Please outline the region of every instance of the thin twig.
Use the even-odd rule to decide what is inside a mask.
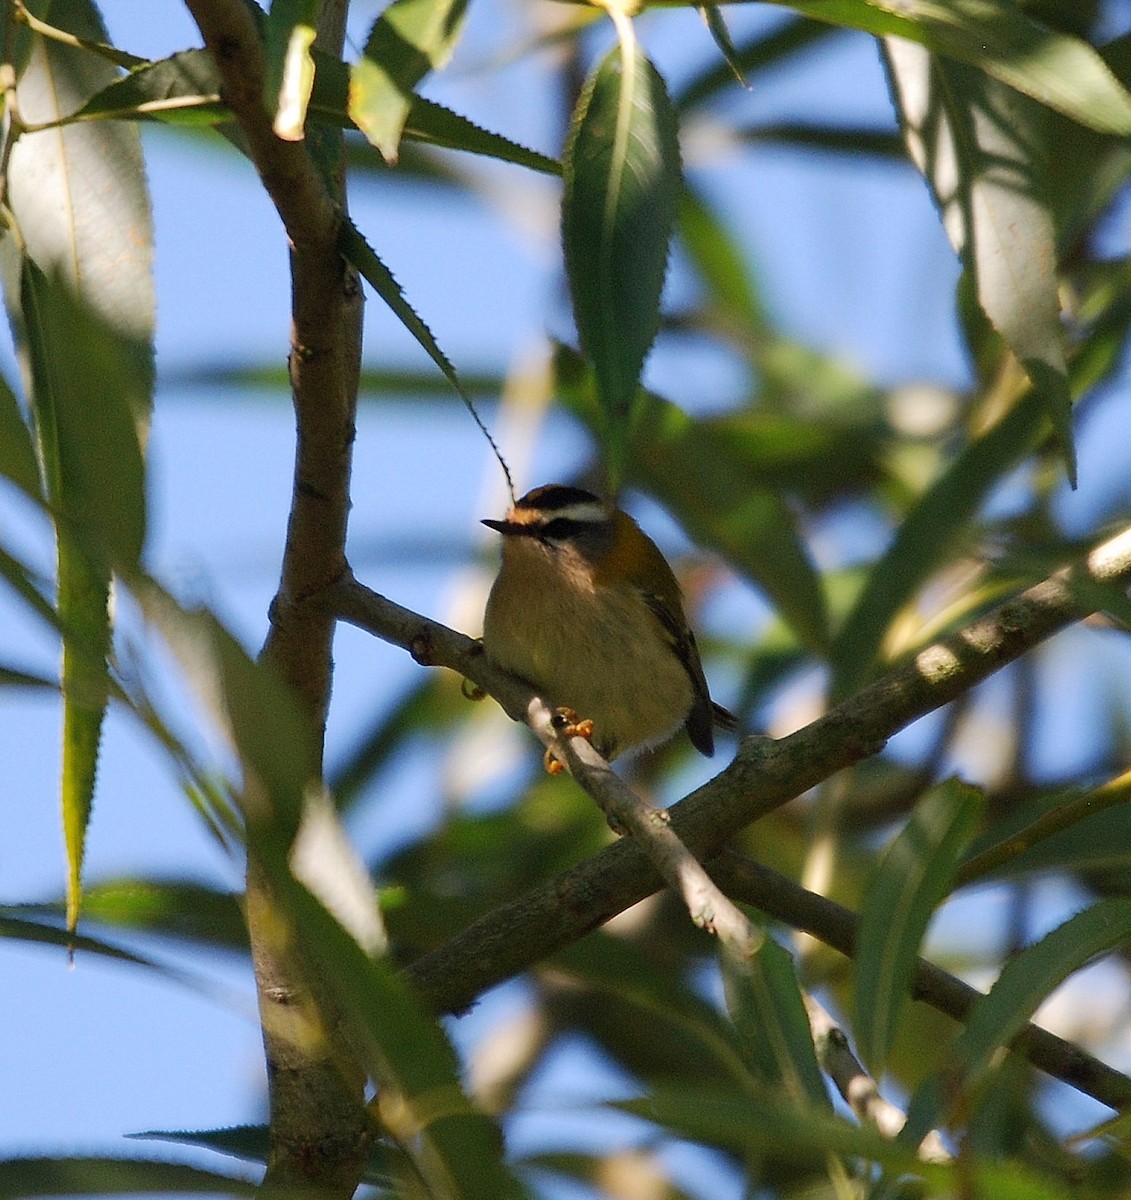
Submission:
[[[682,898],[694,924],[717,937],[725,952],[743,964],[757,948],[762,936],[743,912],[722,892],[672,828],[667,812],[645,801],[626,784],[583,736],[567,737],[555,724],[553,711],[537,697],[528,705],[527,722],[546,747],[563,761],[577,782],[598,804],[615,830],[630,833],[666,882]]]
[[[728,849],[706,863],[714,879],[730,896],[810,935],[849,958],[855,957],[860,916],[843,906],[806,889],[782,874]],[[1113,1108],[1123,1109],[1131,1105],[1131,1080],[1076,1045],[1029,1022],[1009,1044],[1037,1068]],[[922,957],[916,963],[911,990],[912,996],[961,1023],[984,994]]]
[[[844,1100],[861,1121],[873,1125],[884,1137],[895,1138],[906,1124],[906,1114],[881,1095],[877,1084],[852,1053],[847,1037],[828,1011],[810,996],[806,994],[805,1003],[814,1042],[822,1069],[830,1076]],[[926,1162],[947,1162],[951,1156],[938,1132],[932,1130],[923,1140],[918,1149],[919,1156]]]
[[[1131,577],[1131,528],[1102,543],[1081,562],[1060,571],[947,638],[927,647],[800,731],[780,740],[747,739],[737,759],[714,779],[668,810],[675,830],[692,854],[704,862],[741,828],[837,771],[882,748],[887,738],[922,715],[944,705],[1069,624],[1093,612],[1096,596],[1087,584],[1122,585]],[[484,915],[442,946],[419,959],[407,970],[416,985],[437,1011],[462,1011],[483,991],[569,944],[660,887],[662,878],[631,839],[624,839],[529,893]],[[340,618],[411,651],[419,662],[453,668],[496,697],[512,718],[523,720],[532,696],[529,688],[492,668],[475,641],[391,602],[347,577],[323,597]],[[1116,1109],[1131,1102],[1131,1081],[1072,1045],[1030,1026],[1014,1044],[1039,1067]],[[979,993],[924,963],[922,968],[949,997],[954,1014],[967,1011]],[[826,934],[787,909],[773,914],[826,940]]]

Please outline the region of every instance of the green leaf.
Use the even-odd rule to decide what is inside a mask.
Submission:
[[[435,102],[415,96],[403,132],[403,137],[410,140],[479,155],[522,166],[543,174],[560,175],[562,171],[561,164],[556,160],[532,150],[477,125],[466,118]]]
[[[820,21],[794,18],[734,50],[734,62],[709,59],[706,65],[682,84],[675,92],[673,98],[676,107],[681,113],[712,102],[720,92],[733,94],[736,74],[748,80],[759,73],[780,66],[793,55],[808,50],[817,43],[832,36],[836,31]]]
[[[65,632],[62,674],[64,721],[61,797],[68,865],[68,923],[73,930],[78,918],[85,835],[93,798],[102,722],[108,695],[110,565],[131,569],[140,558],[145,528],[144,470],[141,452],[152,399],[154,299],[151,265],[152,228],[138,132],[130,127],[101,123],[23,133],[12,147],[7,179],[11,216],[19,235],[4,238],[6,301],[23,356],[47,498],[56,518],[58,611]],[[49,124],[67,116],[118,76],[117,68],[94,53],[37,35],[31,38],[16,89],[22,119],[30,124]],[[92,43],[107,40],[96,9],[88,0],[62,0],[50,10],[55,25]]]
[[[45,596],[50,589],[50,583],[42,579],[26,564],[0,546],[0,579],[4,580],[28,610],[36,615],[55,633],[62,633],[62,628],[57,610]]]
[[[29,1157],[0,1160],[0,1195],[12,1197],[72,1197],[139,1195],[200,1195],[255,1196],[260,1190],[252,1183],[239,1178],[178,1163],[107,1157],[56,1157]]]
[[[556,952],[548,966],[551,973],[561,971],[587,989],[570,1022],[577,1032],[593,1040],[607,1055],[637,1077],[647,1081],[676,1079],[704,1083],[725,1079],[742,1088],[750,1084],[751,1074],[739,1051],[733,1028],[715,1006],[699,996],[688,982],[674,977],[643,948],[599,931],[579,942]],[[600,1002],[592,1003],[593,992]]]
[[[88,885],[84,899],[84,912],[89,919],[124,929],[170,937],[190,939],[216,947],[246,952],[248,943],[246,923],[238,897],[230,892],[209,887],[195,880],[121,878]]]
[[[920,497],[902,521],[889,548],[871,570],[865,586],[836,637],[833,654],[834,675],[832,691],[835,698],[842,698],[862,684],[875,667],[883,642],[893,620],[937,568],[946,562],[967,530],[969,521],[991,490],[1037,443],[1047,421],[1043,400],[1031,391],[993,427],[966,447]]]
[[[723,955],[722,962],[727,1006],[756,1077],[770,1087],[779,1088],[796,1102],[819,1109],[829,1107],[828,1092],[817,1060],[810,1026],[792,956],[767,933],[748,963],[736,963],[731,956]]]
[[[252,659],[211,612],[203,609],[186,609],[151,580],[136,580],[132,589],[147,620],[158,629],[219,730],[226,734],[237,751],[244,774],[244,818],[261,843],[274,845],[284,855],[290,848],[301,819],[306,790],[310,782],[313,759],[312,733],[297,697],[276,674],[269,661]]]
[[[748,256],[711,206],[689,186],[685,185],[681,193],[679,208],[679,234],[688,255],[714,301],[723,311],[727,319],[738,324],[747,335],[764,330],[767,324],[765,313],[755,281],[752,277]]]
[[[1010,89],[966,65],[933,57],[919,46],[891,38],[884,48],[909,154],[930,185],[951,243],[973,278],[980,306],[1022,365],[1042,398],[1061,446],[1070,482],[1075,485],[1075,456],[1071,427],[1071,403],[1058,295],[1056,234],[1045,190],[1047,177],[1042,110]]]
[[[593,366],[604,423],[603,431],[613,491],[618,487],[626,456],[629,418],[645,360],[659,328],[659,306],[678,201],[681,176],[677,120],[662,79],[633,38],[613,48],[589,77],[573,115],[563,163],[562,229],[566,271],[581,347]]]
[[[133,1140],[159,1141],[204,1148],[229,1156],[266,1165],[270,1149],[270,1128],[266,1125],[243,1125],[213,1130],[151,1130],[128,1135]],[[380,1142],[375,1142],[364,1171],[361,1181],[375,1187],[390,1188],[394,1185],[386,1163],[386,1151]]]
[[[440,348],[430,330],[407,301],[396,279],[350,220],[343,221],[340,245],[342,256],[370,285],[411,334],[469,406],[470,402],[450,361]]]
[[[738,53],[718,4],[706,0],[696,5],[723,59],[730,68],[737,83],[743,87],[747,87],[738,58]]]
[[[148,348],[122,336],[59,275],[47,276],[30,257],[23,265],[18,317],[31,378],[31,398],[49,499],[60,523],[62,555],[68,539],[74,539],[91,567],[135,570],[142,554],[146,524],[146,485],[142,445],[151,401],[152,379]]]
[[[373,23],[361,59],[350,69],[349,114],[353,121],[390,164],[396,161],[400,139],[412,106],[414,89],[431,70],[441,68],[448,60],[461,32],[467,0],[394,0]]]
[[[311,53],[321,0],[273,0],[265,24],[265,46],[268,68],[268,76],[263,97],[274,114],[273,129],[278,137],[291,141],[302,140],[315,74],[315,65]]]
[[[42,487],[32,439],[32,434],[18,401],[7,380],[0,376],[0,474],[36,501],[42,503]]]
[[[140,67],[99,91],[74,116],[75,120],[122,119],[149,119],[191,127],[212,126],[231,121],[231,113],[221,100],[219,76],[210,52],[192,49]],[[414,95],[402,135],[404,139],[499,159],[546,174],[561,174],[559,162],[486,129],[441,105]],[[312,118],[341,127],[354,127],[348,111],[349,75],[346,63],[313,49],[315,75],[307,112]]]
[[[768,1090],[751,1096],[730,1089],[681,1087],[652,1087],[646,1097],[613,1105],[692,1140],[740,1152],[780,1156],[794,1163],[802,1156],[838,1153],[886,1163],[897,1169],[917,1171],[918,1164],[911,1152],[870,1128],[854,1125],[822,1108],[800,1111],[793,1102]]]
[[[878,1078],[884,1070],[910,990],[920,947],[932,914],[948,892],[958,862],[979,821],[984,799],[978,790],[951,779],[936,788],[918,804],[903,829],[887,849],[866,887],[857,942],[853,1026],[861,1053],[873,1076]]]
[[[964,1029],[954,1043],[945,1071],[928,1079],[915,1094],[910,1105],[907,1123],[899,1138],[907,1145],[917,1144],[989,1067],[995,1051],[1009,1043],[1059,984],[1098,957],[1115,950],[1131,940],[1131,900],[1121,897],[1103,900],[1082,911],[1007,961],[994,985],[972,1008]]]
[[[366,955],[350,935],[291,874],[285,858],[274,844],[260,846],[252,839],[281,909],[292,926],[303,960],[317,976],[315,995],[329,994],[350,1030],[350,1041],[370,1077],[379,1085],[378,1111],[384,1126],[409,1154],[430,1195],[479,1200],[486,1196],[512,1200],[526,1194],[501,1161],[502,1139],[494,1123],[468,1100],[460,1084],[458,1059],[438,1024],[425,1010],[391,961]]]
[[[216,987],[199,976],[163,964],[98,937],[77,933],[38,917],[44,906],[21,905],[0,907],[0,937],[29,944],[58,948],[72,959],[77,955],[90,955],[120,964],[135,966],[156,974],[163,980],[204,995],[213,1000],[217,997]]]
[[[207,50],[195,49],[176,53],[167,58],[144,64],[99,90],[74,114],[74,120],[129,119],[150,119],[190,126],[213,125],[232,118],[221,98],[219,76],[213,56]]]
[[[936,52],[969,64],[1022,93],[1098,131],[1127,136],[1131,131],[1131,97],[1116,79],[1096,50],[1080,39],[1052,30],[1028,16],[1013,0],[790,0],[790,8],[813,18],[858,29],[880,36],[894,35],[917,42]]]

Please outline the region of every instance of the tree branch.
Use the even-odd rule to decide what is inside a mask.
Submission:
[[[333,620],[312,598],[348,570],[344,553],[361,342],[362,295],[338,250],[343,205],[331,195],[305,141],[284,141],[275,135],[264,92],[268,64],[252,12],[242,0],[185,0],[221,73],[221,94],[241,127],[248,154],[284,225],[290,245],[293,317],[289,363],[297,430],[294,484],[279,586],[270,611],[271,623],[263,652],[307,707],[312,760],[320,772],[332,673]],[[272,894],[253,859],[248,858],[247,915],[267,1061],[271,1109],[271,1156],[265,1183],[272,1186],[313,1185],[326,1195],[350,1196],[355,1191],[374,1130],[363,1105],[363,1079],[344,1054],[335,1054],[325,1023],[334,1024],[332,1005],[311,995],[318,983],[280,936]],[[345,0],[327,0],[321,7],[317,44],[340,55],[347,7]]]
[[[803,729],[777,742],[747,738],[735,760],[711,781],[669,809],[675,831],[701,861],[709,861],[742,828],[836,772],[881,749],[888,738],[913,721],[951,701],[1072,622],[1096,611],[1096,586],[1124,586],[1131,577],[1131,527],[1100,545],[1078,564],[1059,571],[945,639],[927,647]],[[577,939],[662,886],[661,877],[630,838],[613,845],[537,889],[485,915],[407,969],[415,984],[437,1011],[462,1011],[482,992]],[[533,696],[527,686],[491,668],[475,641],[388,601],[350,578],[341,580],[324,599],[340,618],[410,650],[419,663],[450,666],[496,697],[513,719],[524,719]],[[1029,1055],[1037,1045],[1040,1066],[1107,1104],[1118,1106],[1128,1101],[1128,1079],[1072,1046],[1032,1027],[1021,1036],[1017,1046]],[[773,914],[802,929],[805,923],[788,905]],[[965,986],[941,972],[957,989],[944,985],[952,1002]],[[977,992],[956,1001],[968,1010]]]

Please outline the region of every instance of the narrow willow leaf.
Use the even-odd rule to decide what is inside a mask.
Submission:
[[[617,486],[626,455],[630,413],[644,364],[659,327],[659,308],[680,187],[681,173],[676,116],[661,77],[633,38],[612,49],[588,79],[572,118],[563,163],[562,231],[566,271],[581,347],[595,370],[610,477]]]
[[[748,963],[737,963],[727,955],[722,958],[723,974],[727,1006],[756,1078],[802,1105],[819,1109],[829,1107],[828,1092],[817,1060],[810,1026],[792,956],[771,937],[766,935]]]
[[[1009,959],[991,990],[976,1003],[952,1049],[945,1071],[928,1079],[913,1097],[900,1141],[913,1146],[945,1116],[947,1106],[958,1099],[988,1068],[993,1054],[1011,1041],[1059,984],[1098,957],[1126,945],[1131,939],[1131,900],[1122,897],[1102,900],[1074,916],[1037,942]]]
[[[352,222],[347,219],[343,224],[340,246],[343,257],[365,279],[424,350],[465,401],[466,396],[453,365],[440,348],[430,330],[407,301],[395,278]]]
[[[888,550],[873,567],[864,588],[836,638],[833,655],[833,694],[841,699],[864,682],[877,663],[881,647],[893,620],[935,570],[946,562],[971,517],[994,486],[1035,446],[1047,425],[1044,403],[1036,393],[1031,393],[980,438],[966,446],[944,473],[924,492],[901,523]]]
[[[691,75],[675,92],[673,98],[676,107],[681,113],[711,102],[720,94],[733,91],[736,66],[740,78],[749,79],[760,72],[780,66],[793,55],[806,50],[835,34],[836,30],[817,20],[794,19],[736,48],[734,52],[734,62],[710,60],[700,71]]]
[[[21,346],[48,500],[58,520],[58,610],[65,632],[63,656],[64,730],[61,794],[68,863],[68,921],[73,929],[78,917],[83,849],[93,796],[102,721],[108,694],[109,567],[136,565],[144,538],[145,500],[141,452],[152,398],[154,299],[151,265],[152,225],[137,128],[105,122],[25,132],[14,144],[8,166],[8,203],[20,236],[4,238],[3,252],[11,257],[18,243],[22,259],[5,271],[6,303]],[[53,39],[31,36],[16,85],[21,117],[31,125],[61,121],[118,77],[118,68],[98,55]],[[97,10],[89,0],[61,0],[50,8],[52,22],[88,43],[107,42]]]
[[[882,36],[894,35],[923,45],[934,52],[970,64],[999,81],[1096,131],[1126,136],[1131,132],[1131,99],[1096,50],[1082,40],[1050,29],[1028,15],[1012,0],[791,0],[790,7],[801,14]]]
[[[266,1125],[243,1125],[211,1130],[152,1130],[126,1135],[134,1140],[166,1142],[203,1148],[232,1157],[266,1165],[270,1148],[270,1128]],[[386,1164],[387,1150],[378,1140],[371,1151],[360,1182],[376,1187],[391,1189],[395,1183]]]
[[[232,116],[221,100],[219,78],[212,55],[204,50],[188,50],[143,66],[99,91],[75,114],[75,120],[119,119],[154,120],[187,126],[211,126],[230,121]],[[414,95],[403,133],[405,139],[494,158],[548,174],[561,174],[559,162],[482,127],[444,106]],[[341,127],[354,127],[348,112],[349,73],[346,64],[314,49],[315,74],[308,109],[310,117]]]
[[[151,397],[152,378],[147,346],[138,346],[110,326],[59,276],[47,277],[30,258],[23,265],[18,319],[31,381],[32,404],[49,498],[60,522],[60,553],[68,553],[67,545],[105,572],[112,566],[128,572],[137,568],[143,550],[146,528],[146,484],[142,445]]]
[[[723,59],[732,70],[735,80],[743,87],[747,86],[738,58],[738,53],[719,7],[716,3],[706,2],[698,5],[700,13]]]
[[[211,887],[194,880],[129,878],[99,881],[87,887],[84,899],[84,912],[91,920],[138,932],[185,939],[220,948],[246,952],[248,944],[246,923],[238,897],[231,892]]]
[[[276,846],[279,853],[288,853],[299,826],[313,762],[311,732],[297,698],[266,661],[252,659],[213,614],[203,609],[186,609],[152,581],[134,580],[133,592],[145,616],[164,638],[189,682],[219,730],[230,738],[244,772],[244,817],[262,843]]]
[[[254,1196],[260,1193],[257,1186],[240,1178],[178,1163],[140,1160],[135,1158],[62,1156],[58,1157],[20,1157],[0,1160],[0,1195],[25,1198],[42,1197],[78,1197],[138,1195],[168,1196],[185,1194],[194,1195]]]
[[[1041,396],[1061,446],[1069,479],[1075,485],[1075,456],[1071,428],[1071,403],[1058,296],[1056,235],[1045,189],[1044,119],[1040,108],[1004,85],[963,64],[936,58],[920,46],[890,38],[884,50],[909,154],[930,185],[950,241],[973,278],[979,305],[1023,366]]]
[[[43,579],[25,563],[0,545],[0,579],[9,586],[28,611],[35,614],[54,634],[62,634],[62,628],[57,610],[47,598],[52,583]]]
[[[95,792],[102,726],[109,695],[109,657],[112,635],[109,606],[111,562],[132,570],[140,558],[144,536],[144,471],[134,414],[141,405],[130,393],[129,364],[122,361],[114,336],[73,298],[67,285],[47,278],[30,259],[24,264],[19,317],[32,383],[31,394],[49,496],[57,516],[57,611],[64,634],[61,678],[64,706],[61,783],[61,807],[67,862],[67,925],[75,930],[81,905],[81,877],[86,835]]]
[[[883,1072],[909,995],[919,950],[932,914],[949,890],[956,866],[979,821],[983,798],[980,792],[953,779],[938,786],[919,804],[880,861],[866,888],[857,943],[853,1025],[861,1054],[875,1078]]]
[[[556,160],[483,128],[449,109],[417,95],[413,101],[405,126],[403,135],[406,139],[493,158],[525,167],[543,174],[561,175],[561,164]]]
[[[769,1090],[752,1095],[719,1088],[699,1088],[682,1086],[654,1086],[645,1098],[617,1103],[610,1106],[648,1120],[691,1140],[744,1153],[772,1154],[792,1163],[807,1155],[833,1153],[857,1156],[867,1161],[887,1163],[892,1169],[914,1171],[922,1167],[908,1150],[869,1127],[852,1124],[824,1108],[799,1111],[795,1103]]]
[[[31,431],[17,398],[5,379],[0,375],[0,474],[36,501],[42,502],[42,489]]]
[[[90,955],[117,963],[138,967],[153,973],[165,981],[215,999],[218,995],[215,985],[201,977],[186,971],[171,967],[95,936],[77,933],[26,915],[35,912],[37,906],[0,906],[0,938],[64,950],[71,956],[78,954]]]
[[[493,1122],[469,1101],[460,1083],[458,1061],[440,1026],[427,1014],[401,974],[387,958],[367,956],[346,931],[292,875],[273,843],[260,846],[252,829],[253,844],[270,879],[281,913],[289,921],[303,960],[317,976],[315,995],[330,995],[337,1019],[348,1022],[350,1039],[370,1077],[379,1085],[378,1114],[387,1131],[411,1157],[428,1194],[463,1200],[480,1200],[484,1197],[514,1200],[526,1194],[501,1161],[502,1138]]]
[[[462,30],[467,0],[394,0],[373,23],[360,60],[350,69],[349,112],[351,119],[390,164],[396,161],[400,138],[412,106],[414,88],[432,70],[441,68],[448,60]]]
[[[766,330],[765,311],[754,280],[751,276],[749,261],[738,241],[724,225],[718,213],[691,186],[685,186],[681,194],[679,208],[679,234],[690,259],[711,294],[712,301],[724,310],[726,318],[737,323],[750,333]]]
[[[663,1061],[663,1076],[701,1081],[726,1079],[741,1087],[749,1086],[752,1076],[740,1052],[733,1028],[715,1006],[697,994],[689,981],[675,979],[645,951],[599,931],[581,941],[556,952],[549,966],[614,1000],[617,1004],[582,1005],[577,1017],[577,1032],[592,1039],[630,1071],[636,1068],[648,1075],[650,1068],[641,1065],[633,1039],[640,1033],[648,1065]]]

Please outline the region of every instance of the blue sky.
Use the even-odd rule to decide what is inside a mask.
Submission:
[[[159,389],[151,445],[154,515],[151,563],[182,595],[211,604],[254,649],[263,637],[289,495],[293,430],[286,399],[204,391],[171,382],[187,363],[284,362],[289,324],[286,254],[280,227],[246,163],[160,130],[145,131],[157,235]],[[0,1024],[8,1033],[0,1093],[0,1153],[106,1148],[130,1130],[217,1127],[261,1116],[263,1071],[249,970],[241,963],[208,958],[190,964],[215,984],[216,995],[195,994],[165,979],[81,956],[71,969],[62,953],[4,943]],[[955,265],[922,183],[905,166],[868,165],[768,148],[689,160],[689,168],[724,209],[757,256],[767,299],[788,332],[891,384],[929,379],[955,386],[966,377],[951,314]],[[353,194],[354,215],[458,368],[505,367],[569,327],[561,301],[552,181],[527,181],[516,168],[491,171],[497,202],[428,196],[412,185],[363,185]],[[363,407],[359,422],[351,542],[357,574],[402,603],[447,618],[467,580],[467,563],[487,544],[476,521],[501,500],[497,469],[470,420],[454,399],[448,409]],[[128,874],[192,874],[237,889],[241,871],[212,845],[160,760],[122,716],[110,718],[86,865],[89,879]],[[0,755],[20,764],[0,856],[0,901],[20,902],[59,894],[64,859],[56,805],[59,717],[52,698],[0,695]],[[875,48],[867,37],[842,36],[792,69],[735,92],[730,108],[744,120],[825,117],[889,128],[892,120]],[[536,67],[492,72],[494,23],[512,14],[503,0],[473,4],[466,43],[432,93],[491,128],[555,154],[556,118]],[[343,630],[330,733],[331,757],[346,747],[375,704],[388,702],[416,670],[402,653]],[[445,791],[440,768],[414,761],[396,771],[388,803],[354,830],[366,850],[403,841],[442,815]],[[722,407],[743,398],[745,376],[725,355],[684,349],[658,351],[648,368],[655,387],[691,408]],[[181,4],[107,0],[101,5],[113,38],[135,54],[162,55],[198,41]],[[716,54],[698,16],[685,12],[654,14],[641,22],[645,43],[672,79]],[[1109,464],[1127,448],[1106,423],[1081,439],[1081,491],[1064,505],[1068,518],[1086,522],[1111,499]],[[553,420],[517,482],[521,489],[568,471],[584,453],[576,431]],[[367,355],[371,362],[424,363],[414,344],[374,300],[367,309]],[[5,655],[50,668],[56,651],[0,598]],[[467,556],[406,559],[389,550],[423,525]],[[522,999],[511,989],[456,1032],[469,1045]],[[553,1086],[574,1078],[615,1089],[579,1048]],[[14,540],[35,536],[37,526],[2,493],[0,519]],[[679,540],[669,524],[646,507],[662,537]],[[730,1200],[721,1182],[712,1200]]]

